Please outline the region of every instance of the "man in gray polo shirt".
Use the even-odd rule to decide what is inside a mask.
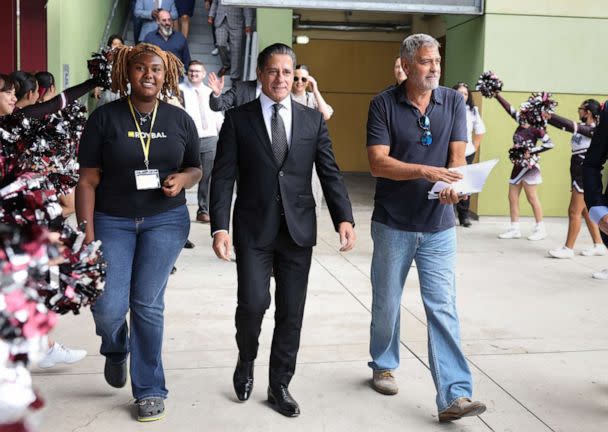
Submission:
[[[400,57],[407,78],[401,85],[378,94],[370,104],[367,128],[367,148],[371,171],[377,179],[374,209],[371,228],[374,247],[371,270],[373,295],[370,350],[374,389],[383,394],[396,394],[398,390],[392,371],[399,366],[400,330],[400,303],[404,285],[412,260],[416,261],[428,327],[429,364],[437,392],[436,401],[441,422],[456,420],[462,417],[482,414],[486,408],[482,402],[472,402],[472,377],[460,345],[460,330],[455,301],[455,276],[456,238],[453,205],[461,199],[450,187],[442,191],[438,200],[428,200],[428,192],[436,181],[453,182],[461,178],[461,174],[448,170],[452,167],[465,165],[466,115],[463,98],[454,90],[439,86],[440,68],[439,42],[426,34],[414,34],[403,40]]]

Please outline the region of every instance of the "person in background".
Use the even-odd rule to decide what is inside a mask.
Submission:
[[[38,100],[39,97],[37,80],[33,74],[23,71],[13,71],[11,76],[16,83],[15,90],[15,94],[17,98],[17,102],[14,109],[20,109],[35,104]]]
[[[211,31],[213,40],[213,44],[214,48],[213,49],[210,53],[211,55],[216,56],[220,53],[217,47],[217,41],[215,29],[215,25],[211,23],[210,25],[211,27]],[[212,0],[205,0],[204,5],[207,15],[210,10],[212,2]]]
[[[160,10],[157,15],[157,24],[158,26],[156,31],[148,33],[144,39],[144,42],[156,45],[165,51],[173,53],[184,65],[188,65],[191,60],[190,52],[186,38],[178,31],[173,29],[173,20],[170,13],[166,10]]]
[[[583,182],[584,196],[586,205],[589,210],[589,216],[592,221],[598,225],[604,245],[608,246],[608,188],[604,191],[602,185],[604,166],[608,157],[608,101],[605,101],[600,111],[599,121],[588,149],[583,164]],[[592,274],[593,279],[608,280],[608,269],[603,270]]]
[[[465,100],[466,106],[467,136],[467,143],[465,151],[465,157],[468,165],[474,161],[476,155],[479,150],[481,141],[486,131],[485,126],[478,109],[475,105],[467,83],[456,83],[452,88],[460,93]],[[470,202],[470,198],[459,201],[456,205],[457,212],[460,225],[464,227],[470,227],[471,223],[469,210]]]
[[[222,63],[222,67],[218,72],[218,76],[222,76],[228,73],[233,81],[242,79],[242,66],[243,60],[242,56],[243,40],[244,33],[251,33],[253,21],[253,9],[234,6],[223,5],[221,0],[213,0],[208,15],[208,23],[214,26],[216,34],[217,44]]]
[[[330,105],[326,103],[318,87],[316,80],[310,74],[307,65],[300,64],[295,67],[292,90],[292,99],[297,102],[322,113],[325,121],[329,120],[333,114],[333,109]],[[319,216],[323,198],[323,192],[319,178],[316,171],[316,167],[313,166],[312,185],[313,194],[316,205],[316,214]],[[306,90],[310,88],[311,91]]]
[[[209,86],[213,91],[209,99],[210,108],[215,111],[225,111],[232,108],[237,107],[253,100],[259,97],[261,92],[261,84],[258,80],[240,81],[233,81],[231,88],[224,93],[222,93],[224,86],[224,76],[218,77],[215,73],[211,72],[208,78]]]
[[[190,24],[190,18],[193,16],[195,4],[195,0],[175,0],[175,4],[177,9],[178,15],[178,29],[183,35],[187,39],[188,39]]]
[[[206,70],[201,62],[193,59],[188,66],[187,73],[187,79],[180,86],[183,96],[185,109],[194,121],[198,132],[200,157],[203,175],[198,185],[198,207],[196,221],[203,223],[209,223],[209,190],[212,170],[215,157],[218,137],[223,121],[223,116],[220,112],[212,111],[209,106],[209,97],[212,92],[211,88],[202,83],[206,75]]]
[[[93,97],[98,100],[96,108],[115,100],[119,99],[120,96],[116,93],[112,92],[111,89],[102,89],[100,86],[94,89]],[[120,47],[124,46],[124,42],[123,38],[119,35],[113,33],[108,39],[106,46],[113,50]]]
[[[85,358],[87,354],[86,350],[68,348],[61,344],[49,338],[48,343],[48,350],[38,364],[39,368],[50,368],[58,364],[73,364]],[[8,75],[0,74],[0,117],[12,114],[15,110],[17,101],[16,88],[20,85],[19,81]],[[67,206],[69,201],[61,201],[62,209],[64,209],[64,217],[68,216]],[[54,82],[53,76],[47,72],[45,76],[45,84],[49,80]],[[26,76],[28,88],[32,86],[31,80]],[[60,200],[66,199],[62,194]],[[17,76],[22,76],[22,74],[17,74]]]
[[[512,138],[514,148],[521,146],[530,147],[522,160],[511,160],[514,164],[509,181],[509,189],[508,194],[510,217],[510,228],[497,237],[501,239],[517,239],[522,237],[519,223],[520,213],[519,198],[523,189],[534,214],[535,222],[532,233],[527,238],[531,241],[538,241],[546,238],[547,234],[543,219],[542,206],[537,191],[537,186],[542,183],[542,177],[539,162],[539,154],[552,149],[554,145],[545,129],[530,126],[522,115],[501,96],[498,92],[494,97],[505,110],[518,124]],[[540,146],[535,145],[538,141],[542,142]]]
[[[574,245],[581,228],[581,215],[585,221],[594,244],[591,248],[581,251],[582,256],[604,256],[608,251],[602,240],[598,226],[591,219],[584,200],[583,177],[583,164],[599,120],[600,104],[596,99],[587,99],[582,102],[578,109],[579,122],[572,121],[556,114],[547,114],[548,123],[555,127],[572,133],[571,144],[572,154],[570,164],[571,186],[571,197],[568,212],[569,223],[566,244],[560,248],[549,250],[549,256],[556,258],[574,258]]]
[[[38,84],[38,102],[45,102],[51,99],[56,96],[56,92],[55,81],[54,77],[51,73],[46,71],[44,71],[35,73],[35,77]]]
[[[141,20],[141,29],[138,35],[135,36],[137,42],[141,42],[144,40],[148,33],[156,31],[158,27],[157,20],[160,10],[166,10],[170,12],[172,20],[177,20],[178,15],[174,0],[137,0],[135,6],[134,15]]]
[[[109,385],[118,388],[125,386],[127,379],[127,359],[130,353],[130,372],[132,392],[135,398],[139,421],[147,422],[161,419],[165,415],[164,400],[167,396],[162,358],[164,322],[164,294],[170,272],[188,236],[190,224],[184,191],[198,182],[201,176],[196,125],[185,111],[159,100],[158,94],[177,94],[179,76],[183,66],[177,57],[151,44],[142,43],[134,47],[122,47],[115,52],[112,74],[112,88],[124,97],[95,110],[88,119],[79,148],[80,177],[76,190],[76,211],[79,222],[87,221],[85,243],[101,240],[107,265],[105,289],[92,309],[97,334],[101,337],[101,353],[105,358],[104,377]],[[130,311],[130,329],[125,318]]]
[[[401,63],[401,57],[397,56],[394,63],[394,69],[393,69],[395,81],[395,86],[399,86],[400,85],[405,81],[407,77]]]

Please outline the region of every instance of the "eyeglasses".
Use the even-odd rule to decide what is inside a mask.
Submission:
[[[309,80],[305,77],[300,78],[296,76],[294,76],[294,82],[298,82],[301,79],[302,82],[305,83]]]
[[[432,134],[430,130],[430,120],[428,116],[423,115],[418,118],[418,125],[423,131],[420,139],[420,143],[424,146],[428,146],[432,144],[433,140],[432,138]]]

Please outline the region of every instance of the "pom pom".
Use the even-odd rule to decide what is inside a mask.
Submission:
[[[503,83],[494,72],[490,71],[482,73],[476,85],[476,90],[480,91],[483,96],[487,98],[492,98],[493,97],[502,90]]]
[[[545,128],[547,124],[547,120],[543,114],[547,113],[548,114],[554,113],[557,105],[557,102],[551,98],[551,93],[545,92],[534,92],[526,101],[521,104],[519,112],[519,119],[520,123],[524,123],[537,128]]]
[[[92,305],[103,291],[106,265],[100,249],[101,241],[95,241],[84,245],[84,235],[85,224],[81,224],[78,230],[66,224],[63,228],[60,239],[60,254],[64,260],[56,267],[51,267],[50,278],[50,283],[41,290],[46,299],[46,306],[53,311],[63,315],[70,312],[78,315],[81,307]]]
[[[107,47],[96,53],[92,53],[92,58],[87,61],[88,70],[94,80],[95,80],[99,87],[106,89],[110,89],[112,80],[111,79],[112,66],[111,62],[112,56],[112,48]]]
[[[530,154],[530,151],[535,147],[535,143],[530,140],[517,139],[514,143],[512,148],[509,149],[509,158],[512,163],[519,166],[524,167],[533,167],[537,164],[539,160],[539,156],[536,154]]]

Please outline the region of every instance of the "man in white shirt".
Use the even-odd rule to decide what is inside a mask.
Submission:
[[[212,89],[205,85],[203,81],[206,75],[206,71],[202,63],[196,59],[189,63],[187,71],[187,79],[179,86],[183,94],[185,109],[194,121],[197,128],[200,144],[200,156],[203,174],[198,187],[198,208],[196,220],[203,223],[210,223],[208,203],[210,179],[216,152],[218,137],[223,121],[223,116],[221,112],[212,111],[209,106],[209,99]]]

